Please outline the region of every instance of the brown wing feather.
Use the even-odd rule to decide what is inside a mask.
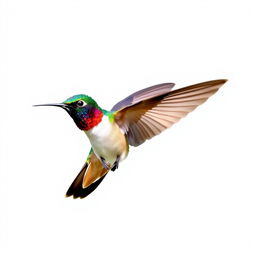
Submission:
[[[113,106],[112,110],[110,111],[116,112],[114,111],[119,111],[125,108],[136,104],[144,100],[145,100],[156,97],[157,96],[165,94],[171,91],[171,90],[174,86],[174,83],[162,83],[164,84],[160,84],[149,87],[136,92],[130,95]]]
[[[141,144],[146,140],[149,139],[158,134],[178,121],[204,102],[220,88],[227,80],[214,80],[181,88],[153,98],[143,100],[134,105],[122,109],[115,114],[115,120],[119,126],[123,129],[127,136],[129,144],[133,146],[137,146]]]

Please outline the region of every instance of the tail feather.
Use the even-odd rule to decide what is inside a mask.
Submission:
[[[77,176],[71,185],[66,193],[66,197],[73,196],[73,198],[84,198],[94,191],[102,181],[105,177],[108,171],[108,170],[104,169],[100,163],[99,165],[100,159],[99,161],[93,152],[91,152],[86,162]]]

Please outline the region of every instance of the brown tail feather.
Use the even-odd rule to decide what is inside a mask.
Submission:
[[[66,193],[66,197],[73,196],[73,198],[83,198],[87,196],[97,188],[97,187],[102,181],[105,177],[108,171],[102,167],[102,165],[100,161],[96,156],[94,153],[92,153],[75,179],[71,185]]]

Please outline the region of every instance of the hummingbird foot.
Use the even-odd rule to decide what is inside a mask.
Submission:
[[[120,156],[117,156],[116,160],[113,165],[111,169],[111,171],[116,171],[114,170],[118,169],[119,166]]]
[[[111,167],[109,163],[102,157],[100,157],[102,164],[104,168],[105,169],[109,170]]]

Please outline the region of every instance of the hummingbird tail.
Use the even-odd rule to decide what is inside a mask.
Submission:
[[[73,196],[74,199],[79,198],[84,198],[94,191],[102,181],[105,177],[108,172],[108,170],[103,168],[103,167],[100,161],[93,152],[89,155],[89,156],[86,162],[66,193],[66,197]]]

